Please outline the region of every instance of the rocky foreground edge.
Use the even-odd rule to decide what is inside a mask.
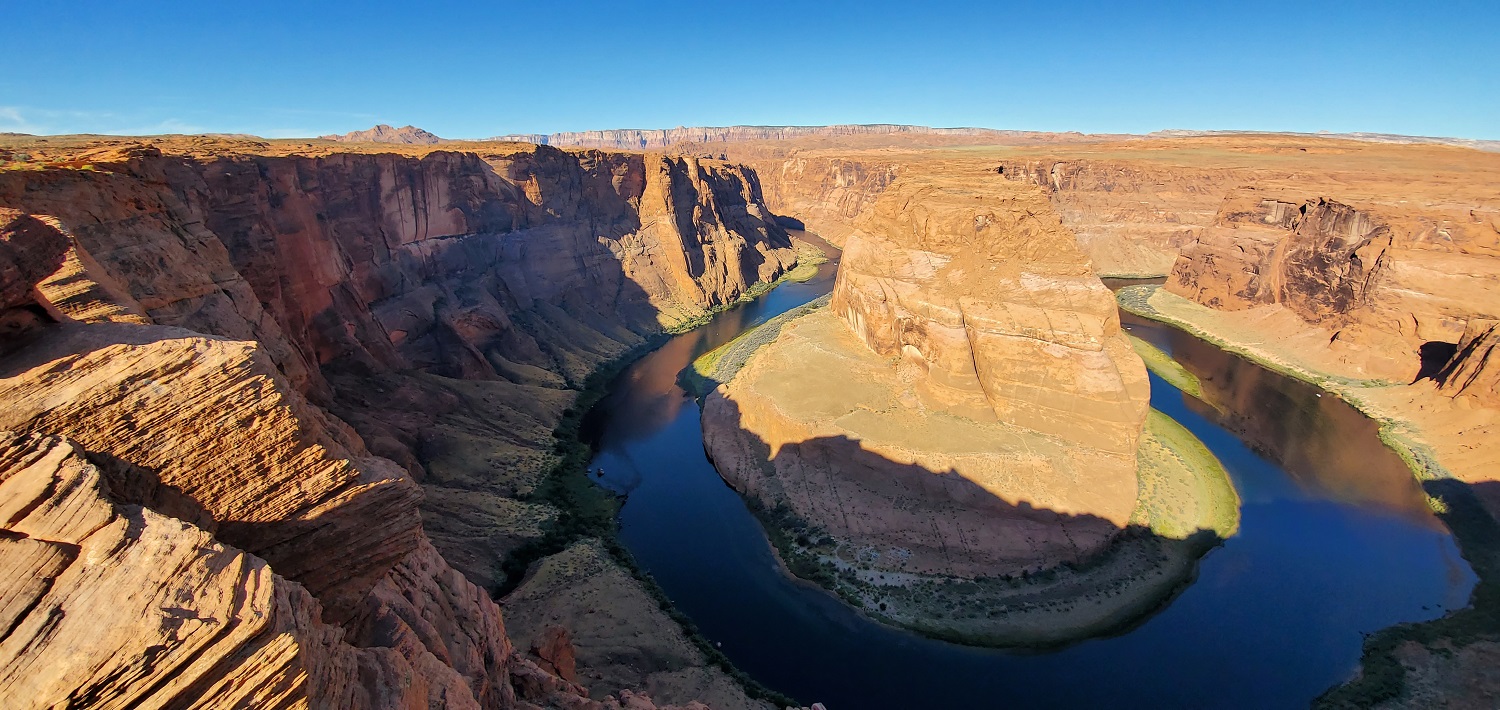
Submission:
[[[676,707],[767,707],[712,663],[610,553],[569,584],[614,580],[609,610],[646,625],[623,640],[615,627],[561,627],[586,611],[532,591],[546,575],[512,579],[500,563],[515,551],[556,536],[558,509],[534,493],[553,474],[552,433],[589,372],[672,326],[696,319],[789,269],[797,259],[786,234],[761,206],[753,176],[724,163],[491,145],[483,150],[328,148],[199,138],[46,140],[17,138],[0,158],[0,490],[0,617],[0,696],[7,707],[161,707],[165,706],[534,708]],[[605,662],[622,643],[652,657],[652,664]],[[510,635],[502,616],[539,620]],[[502,611],[494,593],[520,584]],[[573,540],[564,555],[592,548],[585,538]]]

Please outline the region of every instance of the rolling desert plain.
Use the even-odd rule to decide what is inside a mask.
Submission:
[[[448,140],[415,127],[305,138],[0,134],[0,706],[8,708],[684,708],[1157,707],[1500,708],[1500,142],[1381,135],[1182,132],[1110,135],[872,125],[625,130]]]

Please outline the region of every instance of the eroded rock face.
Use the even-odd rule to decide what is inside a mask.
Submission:
[[[906,175],[888,189],[846,244],[830,309],[792,322],[704,404],[705,443],[719,470],[735,487],[863,549],[860,562],[880,570],[971,577],[1012,574],[1085,558],[1101,549],[1127,524],[1136,501],[1136,450],[1147,410],[1148,390],[1144,367],[1121,333],[1115,304],[1038,190],[991,175]]]
[[[40,708],[63,706],[124,707],[502,708],[547,706],[586,709],[657,708],[648,696],[626,692],[601,702],[589,699],[586,689],[513,654],[496,607],[486,594],[448,567],[426,542],[386,577],[368,600],[370,618],[354,636],[320,621],[320,603],[300,585],[284,579],[259,558],[219,542],[208,530],[147,508],[117,503],[118,476],[102,471],[76,443],[57,437],[0,432],[0,568],[6,572],[0,585],[0,694],[7,707]]]
[[[68,436],[90,451],[105,456],[127,499],[208,526],[227,542],[265,558],[282,575],[302,583],[323,600],[336,620],[351,617],[358,603],[392,566],[415,549],[421,525],[415,508],[420,491],[392,461],[370,456],[354,432],[306,402],[253,343],[227,341],[165,327],[100,324],[54,328],[44,339],[0,364],[0,400],[5,402],[0,429]]]
[[[1429,343],[1457,343],[1469,318],[1500,318],[1500,263],[1482,254],[1496,235],[1483,222],[1458,224],[1417,207],[1402,212],[1383,205],[1356,206],[1326,198],[1301,199],[1291,195],[1244,188],[1226,199],[1214,224],[1180,255],[1165,288],[1215,309],[1232,311],[1266,307],[1287,309],[1311,327],[1327,331],[1330,352],[1347,366],[1349,375],[1403,382],[1415,380],[1422,368],[1422,347]]]
[[[1203,168],[1071,157],[1065,158],[1038,158],[1005,160],[995,170],[1006,178],[1042,187],[1065,224],[1077,235],[1079,245],[1102,276],[1152,276],[1168,274],[1181,248],[1191,243],[1211,224],[1225,192],[1247,176],[1245,170]]]
[[[106,155],[111,171],[63,170],[0,174],[0,202],[61,219],[80,244],[156,323],[260,342],[298,388],[315,396],[327,392],[317,367],[341,359],[379,368],[417,368],[452,376],[495,378],[515,365],[585,372],[591,363],[560,363],[570,329],[587,329],[626,339],[700,315],[707,309],[732,301],[752,284],[775,277],[795,260],[787,235],[764,211],[754,177],[736,167],[710,161],[592,153],[577,156],[543,148],[488,155],[436,151],[420,156],[342,153],[316,158],[232,154],[211,159],[162,156],[156,148],[133,146]]]
[[[1284,304],[1312,323],[1337,318],[1367,303],[1368,288],[1391,244],[1391,227],[1370,214],[1341,203],[1324,199],[1300,204],[1269,198],[1253,190],[1238,191],[1225,203],[1214,227],[1179,258],[1167,289],[1217,309],[1234,310],[1275,303]]]
[[[69,242],[60,231],[36,218],[14,210],[0,208],[0,354],[19,346],[25,336],[53,319],[44,305],[46,301],[35,290],[36,285],[59,268],[63,263]]]
[[[0,638],[0,695],[9,707],[95,706],[100,707],[230,706],[411,707],[427,705],[428,677],[414,672],[401,656],[342,644],[342,631],[319,622],[319,603],[300,586],[273,573],[265,561],[216,541],[206,530],[145,508],[115,504],[108,479],[75,444],[57,437],[0,433],[0,525],[0,564],[6,572],[0,587],[0,623],[7,631]]]
[[[297,391],[353,423],[377,455],[395,460],[431,489],[426,501],[435,542],[464,572],[487,586],[495,585],[500,556],[537,535],[547,514],[511,499],[528,491],[548,465],[545,442],[576,385],[595,367],[667,328],[733,301],[754,284],[775,278],[796,260],[787,237],[762,205],[755,176],[739,167],[715,161],[493,145],[486,154],[408,148],[405,154],[349,151],[302,157],[236,142],[206,149],[125,141],[85,154],[104,169],[21,171],[0,174],[0,202],[55,216],[72,237],[69,265],[41,287],[66,312],[80,319],[153,322],[255,343]]]
[[[1474,319],[1467,323],[1464,332],[1457,345],[1456,353],[1438,376],[1440,381],[1439,392],[1455,398],[1470,398],[1479,405],[1492,408],[1500,407],[1500,320]]]
[[[56,229],[31,216],[15,210],[0,208],[0,311],[36,303],[32,289],[41,281],[54,272],[62,265],[67,246],[66,238]]]
[[[753,160],[749,162],[763,182],[766,202],[777,214],[795,216],[807,228],[835,245],[842,246],[856,223],[872,209],[881,193],[897,179],[901,171],[900,162],[864,156],[794,156],[783,158]]]
[[[873,352],[899,359],[922,372],[936,399],[960,405],[982,401],[1002,422],[1133,457],[1146,410],[1147,388],[1143,367],[1121,332],[1113,296],[1096,278],[1066,229],[1035,191],[995,184],[974,188],[911,180],[886,194],[844,253],[831,307]]]
[[[645,695],[589,700],[587,690],[516,655],[488,590],[505,549],[496,530],[539,529],[553,509],[516,500],[548,465],[552,430],[584,374],[654,333],[725,303],[795,263],[785,232],[765,213],[753,175],[720,162],[499,147],[488,155],[415,149],[399,155],[332,151],[296,157],[256,143],[184,138],[163,149],[129,139],[63,147],[42,170],[0,172],[0,202],[45,215],[5,234],[49,237],[12,254],[18,293],[50,315],[0,360],[0,424],[28,436],[70,436],[122,516],[165,521],[173,531],[141,555],[182,547],[183,557],[158,571],[135,558],[112,560],[122,579],[72,578],[51,588],[103,609],[164,606],[131,592],[143,588],[194,602],[238,595],[240,606],[205,606],[193,622],[218,628],[244,616],[269,627],[195,646],[153,611],[121,639],[15,637],[33,662],[60,666],[50,690],[20,681],[0,688],[0,698],[49,698],[71,685],[149,706],[177,698],[179,679],[200,696],[209,685],[258,705],[334,707],[655,707]],[[135,660],[137,640],[150,658],[193,657],[213,666],[201,672],[155,665]],[[117,656],[125,669],[96,685],[66,663],[108,663]],[[20,612],[38,592],[0,593],[0,606]],[[16,573],[58,566],[29,548]],[[428,511],[414,476],[434,483]],[[466,568],[451,567],[439,546],[449,546]],[[271,590],[264,605],[243,588]],[[322,407],[348,414],[357,430]],[[163,572],[197,586],[178,588]]]

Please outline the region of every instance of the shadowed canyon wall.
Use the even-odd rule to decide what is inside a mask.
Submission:
[[[551,464],[551,430],[588,371],[667,328],[699,318],[795,263],[789,239],[763,207],[753,173],[716,161],[488,145],[486,154],[422,149],[381,153],[198,139],[150,143],[126,140],[23,146],[24,167],[0,171],[0,205],[10,208],[0,238],[5,335],[0,362],[1,429],[10,430],[0,484],[16,490],[0,542],[7,566],[37,586],[5,594],[9,632],[0,641],[7,668],[48,670],[9,675],[0,692],[43,707],[55,702],[160,703],[198,697],[276,706],[355,707],[609,707],[512,646],[489,593],[507,551],[542,534],[555,509],[523,500]],[[65,606],[82,621],[93,608],[117,621],[86,641],[86,626],[47,627],[48,610]]]

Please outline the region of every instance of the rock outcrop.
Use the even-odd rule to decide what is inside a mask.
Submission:
[[[661,331],[733,301],[752,285],[774,279],[796,259],[785,232],[769,218],[753,174],[718,161],[595,153],[572,155],[551,148],[490,146],[486,155],[412,148],[407,154],[336,151],[318,157],[281,154],[271,147],[231,143],[161,148],[124,141],[86,152],[99,168],[0,173],[0,202],[56,217],[71,231],[76,264],[94,264],[91,276],[42,286],[66,311],[105,306],[111,320],[135,318],[255,343],[296,389],[354,424],[375,454],[395,460],[428,486],[428,526],[441,549],[482,585],[495,585],[500,556],[537,535],[548,513],[512,500],[530,490],[548,465],[546,441],[575,384],[596,366]]]
[[[69,242],[56,229],[31,216],[14,210],[0,209],[0,354],[19,344],[27,333],[52,320],[43,298],[35,291],[35,286],[63,265]]]
[[[419,488],[391,461],[371,456],[351,430],[305,402],[253,343],[216,339],[172,327],[99,324],[86,327],[60,326],[0,364],[0,401],[6,402],[0,428],[21,432],[67,436],[95,455],[105,457],[125,499],[207,527],[227,543],[266,559],[281,575],[301,583],[322,600],[333,620],[348,620],[377,581],[414,550],[420,533]]]
[[[1421,209],[1394,210],[1378,203],[1356,206],[1328,198],[1304,199],[1253,189],[1236,190],[1224,202],[1214,224],[1180,255],[1165,288],[1217,310],[1284,309],[1311,328],[1326,333],[1328,355],[1339,362],[1347,375],[1410,383],[1423,373],[1424,348],[1436,343],[1456,344],[1470,318],[1500,318],[1500,261],[1485,255],[1500,239],[1492,224],[1469,220],[1464,224]]]
[[[7,310],[37,303],[39,300],[33,290],[34,286],[62,266],[68,242],[55,229],[32,216],[10,209],[0,209],[0,290],[0,309]]]
[[[1137,499],[1136,452],[1148,406],[1145,368],[1121,332],[1112,297],[1099,281],[1040,191],[991,175],[905,175],[886,191],[846,245],[830,310],[793,321],[705,403],[705,442],[719,470],[737,488],[772,508],[779,507],[861,550],[860,564],[881,570],[966,577],[1001,576],[1083,559],[1101,550],[1128,522]]]
[[[901,359],[923,373],[937,400],[968,404],[979,394],[1001,422],[1132,457],[1145,414],[1147,390],[1143,368],[1120,329],[1116,304],[1077,249],[1070,233],[1032,190],[1007,190],[1001,186],[909,180],[887,193],[845,250],[831,307],[869,348],[881,356]]]
[[[790,157],[748,161],[762,181],[766,202],[777,214],[795,216],[808,230],[841,247],[855,226],[872,208],[882,192],[896,180],[901,171],[901,164],[887,159],[859,157],[849,158],[794,155]]]
[[[1481,407],[1500,408],[1500,321],[1475,318],[1467,323],[1452,358],[1437,378],[1440,382],[1438,391],[1451,397],[1460,398],[1470,398]]]
[[[0,429],[11,429],[0,475],[15,506],[0,541],[7,573],[23,585],[0,593],[0,606],[16,624],[0,644],[14,673],[0,680],[0,697],[35,704],[165,705],[200,698],[211,704],[336,707],[655,707],[647,697],[625,691],[599,702],[567,677],[556,654],[548,671],[514,651],[489,590],[514,531],[538,533],[551,508],[518,500],[548,465],[552,428],[589,370],[659,331],[727,303],[795,263],[788,239],[761,205],[753,174],[719,162],[523,148],[479,154],[411,149],[387,154],[300,146],[314,155],[220,138],[146,143],[124,140],[28,147],[41,169],[0,172],[0,204],[41,218],[6,213],[0,263],[6,314],[22,309],[35,316],[0,342]],[[46,497],[87,488],[99,524],[70,529],[75,503],[45,503]],[[90,609],[120,616],[91,637]],[[37,494],[10,493],[17,480]]]

